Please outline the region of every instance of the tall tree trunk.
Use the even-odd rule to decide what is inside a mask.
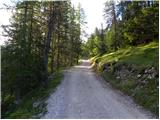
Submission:
[[[25,70],[26,64],[25,58],[26,56],[26,40],[27,42],[26,36],[27,38],[26,34],[27,24],[26,26],[27,19],[28,7],[28,3],[26,0],[25,5],[23,9],[24,9],[24,14],[22,18],[23,23],[22,32],[23,37],[22,38],[20,44],[21,48],[20,50],[21,52],[19,58],[20,59],[20,63],[18,69],[19,67],[19,72],[23,71],[24,68]],[[21,89],[17,83],[14,84],[16,84],[15,87],[16,85],[15,90],[15,95],[16,103],[19,104],[20,104],[21,100],[21,91],[22,93]],[[27,78],[24,77],[20,79],[24,80]],[[17,78],[17,82],[18,80],[20,78]]]
[[[59,39],[60,39],[60,36],[59,36],[59,31],[58,31],[58,34],[57,34],[58,36],[57,36],[57,58],[56,58],[56,63],[57,63],[57,71],[59,67],[59,54],[61,54],[59,53]],[[58,27],[58,30],[59,30],[59,27]],[[59,26],[59,25],[58,25]]]
[[[51,67],[51,73],[53,73],[53,71],[54,67],[53,69],[54,63],[54,45],[53,47],[54,41],[52,41],[52,43],[51,48],[52,46],[51,50],[52,48],[51,57],[51,64],[50,69]]]
[[[73,63],[72,58],[72,52],[74,52],[70,50],[73,50],[73,36],[71,36],[71,45],[69,53],[70,52],[69,58],[70,62],[70,66],[74,65],[73,64],[72,61]]]
[[[117,23],[116,15],[115,8],[115,4],[113,0],[112,8],[113,14],[112,12],[113,16],[113,20],[114,30],[115,33],[114,36],[115,34],[114,38],[115,36],[114,43],[114,49],[117,50],[118,48],[117,41],[118,43],[117,38],[116,29],[117,25],[116,27]]]
[[[32,38],[33,40],[33,35],[32,37],[33,31],[33,15],[34,9],[33,11],[33,6],[31,6],[31,10],[30,21],[30,28],[29,35],[28,48],[28,53],[30,56],[31,52],[32,47],[31,49],[32,46],[31,45],[33,41]]]
[[[48,30],[47,37],[45,41],[44,55],[43,59],[44,63],[44,84],[47,85],[48,83],[48,79],[47,81],[48,77],[48,54],[50,49],[50,45],[52,36],[52,33],[55,29],[55,25],[54,24],[55,18],[54,20],[55,16],[54,4],[54,0],[52,3],[52,7],[53,7],[52,11],[49,16],[48,25]]]

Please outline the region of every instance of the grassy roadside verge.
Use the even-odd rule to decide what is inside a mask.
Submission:
[[[111,73],[107,72],[104,72],[101,74],[104,79],[108,82],[115,88],[132,97],[136,103],[137,103],[142,106],[146,109],[150,111],[158,118],[159,112],[159,108],[158,103],[159,105],[158,99],[159,95],[158,97],[158,91],[154,88],[156,83],[154,82],[156,81],[152,81],[148,80],[149,82],[148,84],[144,85],[139,85],[138,81],[137,81],[133,79],[131,79],[127,81],[123,81],[119,79],[117,79],[115,75]]]
[[[52,91],[54,91],[56,88],[60,83],[62,79],[63,75],[63,73],[62,72],[59,72],[55,73],[53,78],[49,81],[49,86],[46,88],[45,89],[41,87],[36,88],[32,91],[27,94],[23,99],[21,105],[20,103],[19,107],[13,108],[14,109],[10,111],[5,117],[5,119],[22,119],[33,118],[37,119],[41,117],[41,115],[43,115],[46,111],[46,105],[45,101],[46,99]]]
[[[136,47],[132,47],[118,50],[118,51],[100,56],[96,56],[93,58],[91,60],[94,65],[94,69],[108,82],[115,88],[120,90],[126,94],[132,97],[133,97],[134,101],[145,108],[153,113],[158,119],[159,113],[159,73],[158,52],[159,48],[158,47],[158,43],[154,42],[151,43],[147,45],[143,45]]]

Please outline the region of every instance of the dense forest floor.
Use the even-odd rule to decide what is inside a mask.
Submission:
[[[158,51],[158,43],[156,42],[152,42],[152,43],[145,45],[141,45],[137,47],[132,47],[121,49],[115,52],[107,54],[105,54],[102,56],[96,56],[90,60],[94,63],[94,66],[95,70],[101,74],[104,78],[116,88],[119,89],[128,95],[132,96],[136,102],[148,109],[158,116],[159,112],[159,106],[158,108],[159,100],[158,98],[159,94],[159,81],[158,72],[159,68],[158,61],[159,56]]]

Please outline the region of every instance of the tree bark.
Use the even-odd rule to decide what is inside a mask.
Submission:
[[[52,11],[49,16],[48,25],[48,30],[47,37],[45,41],[44,55],[43,59],[44,63],[44,76],[45,82],[44,82],[46,86],[48,83],[48,79],[47,81],[48,77],[48,54],[50,49],[50,45],[52,36],[52,33],[55,29],[55,22],[54,24],[55,18],[54,20],[55,16],[54,2],[52,2],[52,7],[53,7]]]

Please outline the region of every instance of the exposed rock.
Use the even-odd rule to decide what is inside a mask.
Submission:
[[[158,69],[157,71],[156,68],[153,67],[140,69],[136,68],[136,66],[132,65],[128,65],[124,63],[122,64],[111,64],[113,65],[112,67],[110,63],[106,63],[104,66],[105,71],[112,72],[116,77],[117,75],[116,79],[120,79],[124,81],[127,80],[131,79],[134,80],[138,81],[141,84],[139,85],[144,85],[148,83],[148,80],[146,79],[156,79],[156,81],[159,77]]]
[[[143,74],[142,78],[145,79],[147,78],[148,74]]]
[[[147,73],[148,71],[146,69],[144,73]]]
[[[141,76],[141,74],[138,74],[137,77],[140,78]]]
[[[120,79],[120,76],[117,76],[116,79]]]
[[[149,74],[147,78],[150,79],[152,79],[152,76]]]

